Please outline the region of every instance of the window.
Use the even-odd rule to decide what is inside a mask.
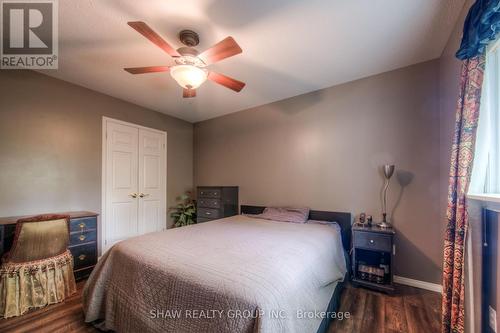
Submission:
[[[476,142],[476,150],[469,193],[500,194],[500,38],[489,47],[486,56],[486,65],[483,84],[481,100],[481,105]]]

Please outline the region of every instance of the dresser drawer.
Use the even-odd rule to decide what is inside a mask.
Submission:
[[[81,269],[79,269],[74,271],[75,280],[78,281],[86,278],[90,276],[91,273],[94,268],[94,266],[93,266]]]
[[[97,217],[86,217],[84,218],[79,218],[71,219],[70,222],[70,232],[82,231],[86,231],[88,229],[96,229],[97,225]]]
[[[215,209],[205,208],[199,208],[197,214],[198,217],[203,218],[215,219],[220,217],[220,213],[219,210]]]
[[[88,244],[71,247],[70,250],[73,256],[74,262],[74,270],[76,270],[90,266],[96,265],[97,259],[97,244],[95,243]]]
[[[221,189],[217,188],[199,188],[198,191],[198,198],[220,198],[221,196]]]
[[[391,252],[392,248],[392,237],[388,235],[370,233],[366,232],[355,232],[354,235],[354,242],[353,240],[354,247],[372,250],[387,252]]]
[[[86,243],[93,242],[97,241],[97,230],[91,230],[87,231],[70,233],[70,247],[75,246]]]
[[[198,199],[198,207],[207,208],[212,208],[219,209],[221,206],[221,200],[219,199],[199,198],[201,199]]]

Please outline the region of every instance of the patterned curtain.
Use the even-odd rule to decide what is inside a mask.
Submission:
[[[468,218],[466,204],[466,196],[471,175],[474,153],[475,141],[479,115],[481,91],[485,62],[483,54],[463,61],[461,76],[460,96],[457,107],[454,139],[453,140],[449,182],[447,216],[447,225],[445,234],[443,276],[442,325],[442,333],[464,333],[465,278],[464,269],[464,247],[468,226]]]

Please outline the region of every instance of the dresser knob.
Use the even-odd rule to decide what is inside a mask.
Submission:
[[[86,258],[86,255],[85,254],[82,254],[77,258],[82,261]]]
[[[373,238],[372,240],[371,238],[370,243],[373,244],[374,242]]]
[[[84,241],[86,237],[84,236],[86,235],[80,235],[79,237],[80,241]]]
[[[211,212],[206,212],[206,215],[211,215]]]
[[[81,229],[85,228],[86,224],[85,226],[85,223],[80,223],[79,226]]]

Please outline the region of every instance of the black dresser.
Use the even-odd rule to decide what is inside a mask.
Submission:
[[[69,247],[74,259],[74,273],[76,281],[89,276],[97,262],[98,255],[97,250],[97,218],[98,214],[92,212],[82,211],[70,212],[56,213],[70,216],[70,240]],[[0,257],[6,252],[10,250],[14,238],[16,223],[18,219],[30,216],[15,216],[11,217],[0,218]]]
[[[212,186],[208,187],[202,186],[197,188],[197,223],[200,223],[231,216],[238,214],[238,186]]]

